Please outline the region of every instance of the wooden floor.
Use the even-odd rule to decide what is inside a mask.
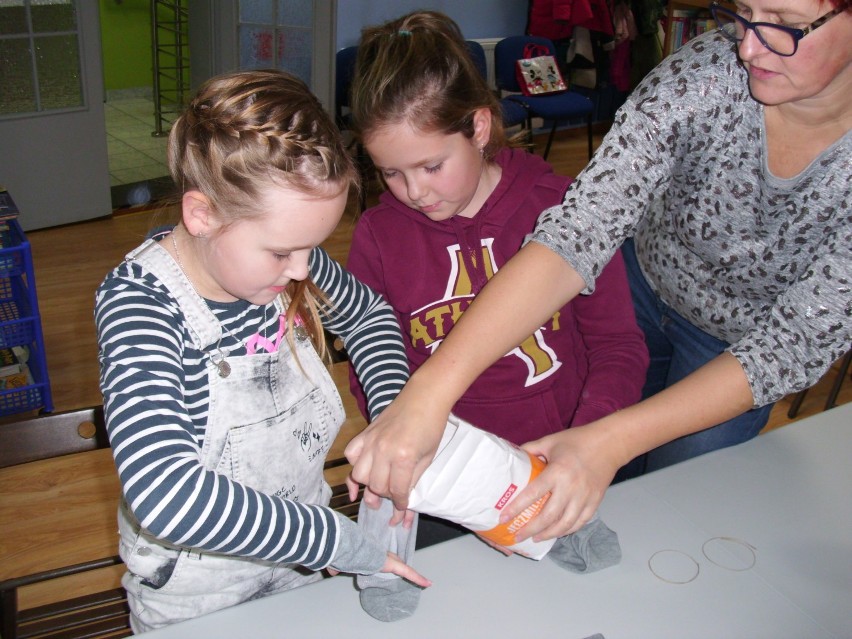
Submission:
[[[135,212],[120,212],[108,218],[66,226],[34,231],[28,234],[32,247],[55,411],[63,411],[98,404],[102,402],[98,384],[97,349],[93,319],[94,291],[106,273],[122,260],[125,253],[141,243],[150,229],[158,225],[175,223],[174,209],[155,209]],[[559,132],[549,157],[557,173],[576,175],[587,162],[585,130],[576,129]],[[331,255],[345,264],[348,255],[349,243],[356,218],[356,207],[353,201],[338,228],[324,245]],[[826,379],[809,392],[799,412],[800,418],[822,410],[834,373],[830,372]],[[768,429],[790,422],[786,415],[789,404],[788,398],[778,403],[773,412]],[[847,380],[838,403],[852,401],[852,383]],[[377,195],[375,184],[367,203],[373,203]],[[596,146],[604,130],[596,131]],[[21,417],[14,416],[0,419],[0,423]],[[543,140],[537,139],[538,151],[543,148]]]

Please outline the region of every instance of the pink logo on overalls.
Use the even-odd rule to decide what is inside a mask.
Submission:
[[[279,326],[277,334],[274,340],[270,340],[259,333],[254,335],[247,340],[246,345],[246,350],[248,355],[256,354],[259,351],[264,351],[268,353],[273,353],[278,351],[287,328],[286,321],[286,316],[283,314],[279,314]],[[294,323],[301,326],[301,319],[297,316]]]

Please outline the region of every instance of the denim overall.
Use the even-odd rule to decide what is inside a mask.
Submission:
[[[206,470],[216,472],[265,493],[300,502],[328,505],[331,491],[323,476],[323,463],[345,417],[344,407],[332,380],[308,339],[296,339],[297,362],[281,330],[276,343],[261,337],[255,340],[276,352],[226,357],[231,372],[223,378],[215,361],[222,327],[171,256],[151,239],[126,257],[155,275],[166,286],[180,305],[196,346],[212,355],[208,363],[209,413],[200,461]],[[120,553],[129,570],[122,579],[131,609],[131,625],[136,634],[321,579],[322,575],[297,566],[175,547],[143,531],[123,499],[119,511]],[[280,301],[275,301],[279,314],[284,310]]]

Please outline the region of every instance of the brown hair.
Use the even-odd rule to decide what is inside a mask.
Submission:
[[[358,188],[357,173],[337,128],[318,100],[301,80],[287,73],[271,70],[235,72],[214,77],[203,84],[184,112],[172,126],[169,138],[168,155],[171,176],[181,191],[197,190],[208,198],[214,211],[227,224],[263,213],[255,204],[261,191],[270,185],[283,186],[317,197],[332,197],[351,187]],[[328,352],[318,312],[318,301],[324,297],[310,279],[298,282],[291,281],[285,294],[287,301],[288,339],[292,340],[294,317],[300,315],[320,355]]]
[[[478,109],[488,108],[492,115],[491,135],[482,155],[490,161],[499,149],[507,145],[499,102],[473,61],[458,25],[445,14],[434,11],[418,11],[362,31],[350,100],[354,131],[362,140],[384,126],[406,122],[420,130],[450,134],[459,132],[469,138],[474,136],[473,115]]]

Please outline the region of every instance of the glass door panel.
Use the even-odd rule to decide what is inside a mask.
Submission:
[[[0,93],[0,116],[79,107],[84,107],[84,94],[82,86],[80,63],[80,45],[75,4],[72,0],[0,0],[0,53],[1,68],[0,79],[3,89]]]

